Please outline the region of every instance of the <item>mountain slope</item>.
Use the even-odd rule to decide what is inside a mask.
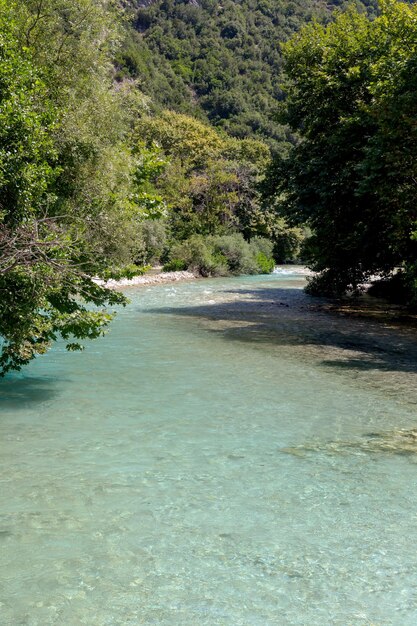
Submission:
[[[279,43],[286,40],[305,23],[313,18],[327,21],[336,2],[330,5],[323,0],[240,0],[192,0],[188,2],[169,0],[157,0],[146,3],[131,0],[128,4],[131,26],[128,30],[124,47],[117,60],[119,77],[128,76],[139,79],[142,91],[151,97],[155,106],[172,109],[210,120],[212,124],[237,137],[258,136],[275,148],[291,141],[291,133],[274,119],[278,103],[282,98],[282,60]]]

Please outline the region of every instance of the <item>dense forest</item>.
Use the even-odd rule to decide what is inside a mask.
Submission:
[[[226,0],[220,3],[214,0],[177,1],[171,0],[154,0],[150,1],[130,0],[126,5],[130,24],[123,45],[116,58],[119,75],[137,78],[143,93],[149,95],[155,108],[168,108],[204,119],[235,137],[258,137],[275,150],[286,151],[295,140],[289,125],[280,124],[276,114],[280,103],[284,98],[282,43],[312,19],[325,22],[331,19],[333,9],[344,4],[336,0],[329,3],[322,0]],[[360,11],[374,16],[376,4],[371,1],[357,4]]]
[[[309,286],[311,292],[337,294],[354,289],[375,273],[400,283],[405,299],[411,302],[416,288],[416,101],[415,70],[417,62],[416,7],[394,2],[339,7],[321,2],[255,0],[184,2],[116,2],[101,0],[0,0],[0,333],[2,337],[0,373],[20,368],[62,335],[69,349],[81,349],[80,341],[101,335],[113,316],[106,307],[126,303],[124,296],[98,284],[95,279],[136,275],[155,263],[172,270],[189,268],[203,276],[271,272],[275,262],[293,261],[301,256],[319,273]]]

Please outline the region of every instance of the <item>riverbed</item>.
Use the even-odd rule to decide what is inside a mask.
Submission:
[[[107,336],[86,346],[84,353],[67,353],[61,343],[22,372],[0,382],[2,586],[0,596],[1,625],[179,626],[414,626],[417,622],[417,438],[417,344],[414,330],[396,324],[329,313],[321,301],[304,295],[305,276],[291,271],[268,276],[204,280],[126,290],[132,303],[120,311]]]

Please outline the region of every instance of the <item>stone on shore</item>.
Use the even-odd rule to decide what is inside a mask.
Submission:
[[[104,281],[100,279],[95,279],[96,283],[113,289],[117,288],[133,286],[151,285],[195,279],[196,275],[189,271],[177,271],[173,272],[161,272],[154,274],[147,274],[134,277],[130,279],[125,278],[118,280],[112,280]]]

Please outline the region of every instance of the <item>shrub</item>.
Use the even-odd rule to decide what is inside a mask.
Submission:
[[[141,263],[152,264],[158,263],[163,255],[167,244],[166,224],[160,220],[146,220],[139,225],[138,234],[140,241],[138,245],[138,258]]]
[[[163,266],[163,271],[166,272],[170,272],[183,271],[187,269],[187,265],[185,261],[181,259],[177,258],[173,258]]]
[[[119,280],[125,278],[130,279],[136,276],[143,274],[150,269],[150,266],[139,266],[134,264],[130,264],[125,266],[116,268],[110,268],[105,271],[102,276],[105,280]]]
[[[263,274],[267,274],[271,273],[274,269],[275,265],[274,258],[268,257],[263,253],[259,252],[256,257],[256,261],[259,271],[259,273]]]
[[[257,266],[255,256],[249,243],[245,241],[243,237],[240,233],[229,235],[212,237],[211,242],[216,253],[221,254],[226,261],[229,273],[234,274],[257,274]]]
[[[273,256],[274,243],[271,240],[264,237],[256,236],[251,239],[250,244],[253,249],[257,253],[261,253],[268,258],[272,258]]]
[[[195,235],[175,246],[171,249],[171,258],[183,260],[187,268],[204,276],[214,276],[227,275],[228,269],[225,259],[214,250],[211,241],[210,237],[205,238],[200,235]]]
[[[171,260],[163,267],[168,271],[174,271],[187,268],[198,273],[203,276],[220,276],[248,274],[270,273],[274,267],[274,262],[272,256],[272,245],[268,240],[261,238],[256,238],[249,244],[239,232],[231,235],[204,237],[200,235],[195,235],[173,247],[171,251]]]

